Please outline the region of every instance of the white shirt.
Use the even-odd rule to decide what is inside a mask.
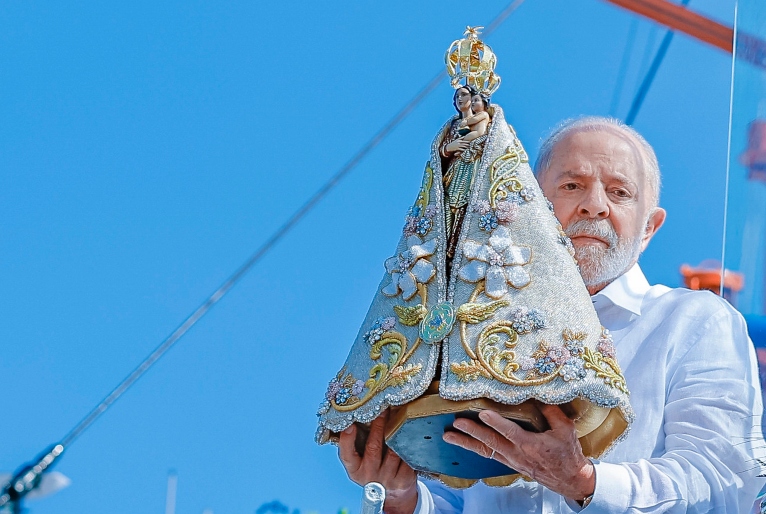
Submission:
[[[764,444],[760,429],[763,410],[754,349],[748,337],[744,320],[729,304],[712,293],[669,288],[661,285],[650,286],[639,267],[635,266],[592,298],[602,324],[613,334],[618,360],[624,372],[636,418],[627,437],[599,461],[595,459],[596,487],[592,502],[585,509],[536,483],[519,481],[506,488],[493,488],[480,483],[468,489],[455,491],[433,481],[419,482],[419,499],[415,514],[570,513],[671,513],[692,512],[745,513],[750,511],[764,480],[756,476],[763,469],[755,459],[764,455]]]

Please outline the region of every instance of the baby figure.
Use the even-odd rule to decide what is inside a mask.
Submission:
[[[485,134],[486,134],[488,125],[490,121],[490,116],[486,110],[488,101],[478,94],[472,97],[471,103],[471,107],[474,114],[465,118],[460,122],[458,130],[464,141],[469,142]]]

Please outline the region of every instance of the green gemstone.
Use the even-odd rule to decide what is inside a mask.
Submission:
[[[441,341],[450,333],[455,321],[455,310],[451,303],[447,302],[441,302],[432,307],[421,322],[420,327],[420,335],[423,340],[428,343],[435,343]]]

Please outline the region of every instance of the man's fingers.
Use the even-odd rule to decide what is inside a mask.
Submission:
[[[393,478],[396,476],[401,460],[399,456],[396,453],[389,449],[386,453],[382,464],[380,468],[380,477],[384,480],[389,478]]]
[[[479,413],[479,418],[485,423],[496,431],[506,439],[511,442],[519,443],[528,435],[524,429],[514,422],[503,417],[494,411],[488,410],[484,410]]]
[[[364,458],[368,462],[373,462],[377,465],[380,465],[382,459],[384,444],[384,430],[386,422],[388,418],[388,412],[387,410],[372,422],[366,444]]]
[[[339,457],[349,475],[350,475],[357,471],[361,465],[362,460],[361,456],[357,453],[354,445],[356,437],[356,429],[355,425],[351,425],[351,426],[342,432],[341,432],[338,446],[339,450]]]
[[[400,462],[397,471],[397,478],[404,480],[411,479],[415,477],[415,472],[413,468],[408,465],[405,461],[400,459]]]
[[[573,421],[569,419],[558,405],[551,405],[541,404],[540,409],[552,430],[572,430],[573,426]]]
[[[443,436],[443,440],[448,443],[458,446],[475,453],[483,457],[488,458],[492,455],[492,449],[480,441],[469,435],[457,432],[450,431],[445,433]]]
[[[489,457],[493,450],[500,451],[508,445],[508,441],[503,440],[500,434],[491,428],[481,425],[471,420],[462,418],[464,419],[456,419],[454,423],[454,427],[463,432],[476,439],[485,446],[489,448],[488,452],[476,452],[485,457]]]

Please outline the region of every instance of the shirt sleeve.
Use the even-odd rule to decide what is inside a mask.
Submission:
[[[635,512],[650,513],[710,512],[731,513],[749,513],[763,480],[757,477],[762,467],[756,457],[762,454],[764,444],[761,432],[762,403],[754,349],[747,335],[746,326],[742,317],[727,305],[716,299],[719,308],[706,321],[695,326],[685,323],[686,333],[677,334],[679,358],[673,358],[668,371],[664,415],[665,446],[662,455],[629,463],[614,464],[595,461],[596,487],[592,502],[581,512],[590,514]]]
[[[463,509],[463,504],[462,491],[450,489],[437,482],[429,481],[427,486],[423,481],[418,480],[418,502],[413,514],[460,514]]]

